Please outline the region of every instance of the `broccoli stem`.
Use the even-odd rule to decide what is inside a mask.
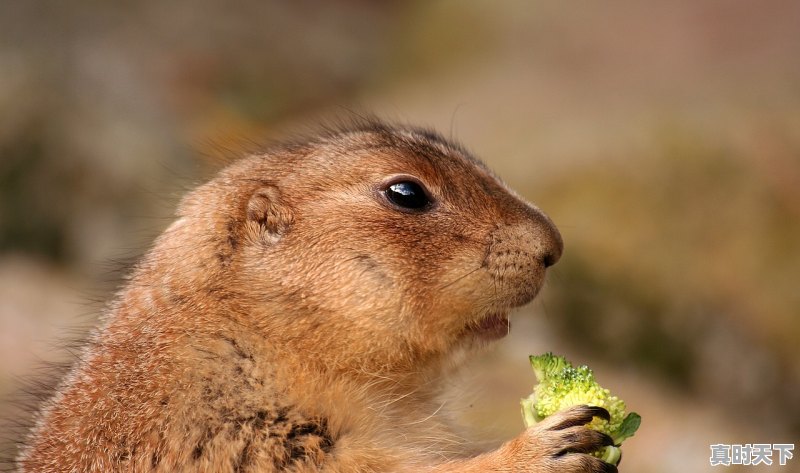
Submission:
[[[621,450],[616,446],[606,446],[602,451],[602,455],[599,457],[605,462],[614,465],[618,464],[621,457]]]

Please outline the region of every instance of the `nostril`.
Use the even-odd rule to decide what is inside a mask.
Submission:
[[[542,263],[545,268],[549,268],[558,262],[563,251],[563,244],[560,235],[553,226],[553,244],[545,248],[542,257]]]

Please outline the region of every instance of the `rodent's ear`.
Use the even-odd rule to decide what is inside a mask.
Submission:
[[[272,243],[277,242],[290,227],[293,219],[290,209],[283,202],[278,188],[272,185],[268,185],[256,189],[251,195],[247,205],[246,216],[248,233],[256,240]]]

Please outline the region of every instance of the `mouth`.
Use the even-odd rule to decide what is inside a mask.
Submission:
[[[491,341],[500,339],[506,336],[510,330],[510,324],[507,313],[493,313],[475,322],[471,323],[467,326],[467,331],[476,338],[487,341]]]

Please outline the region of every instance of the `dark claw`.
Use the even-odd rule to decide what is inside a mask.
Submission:
[[[588,424],[595,416],[606,420],[610,420],[610,416],[607,410],[601,407],[582,405],[574,406],[560,413],[560,416],[553,416],[545,420],[545,423],[552,418],[551,423],[547,428],[554,430],[561,430],[566,428]]]
[[[585,406],[591,412],[593,417],[598,417],[610,422],[610,414],[605,408],[593,406]]]
[[[563,435],[562,440],[565,447],[557,452],[555,456],[562,456],[569,453],[590,453],[598,450],[604,446],[608,446],[613,444],[613,439],[609,436],[601,432],[584,427],[572,427],[563,431]]]
[[[605,462],[601,462],[603,463],[602,469],[602,473],[618,473],[618,469],[617,466]]]
[[[605,462],[595,457],[584,454],[572,454],[572,456],[565,456],[562,470],[572,471],[576,471],[596,473],[617,473],[618,471],[616,466]]]

